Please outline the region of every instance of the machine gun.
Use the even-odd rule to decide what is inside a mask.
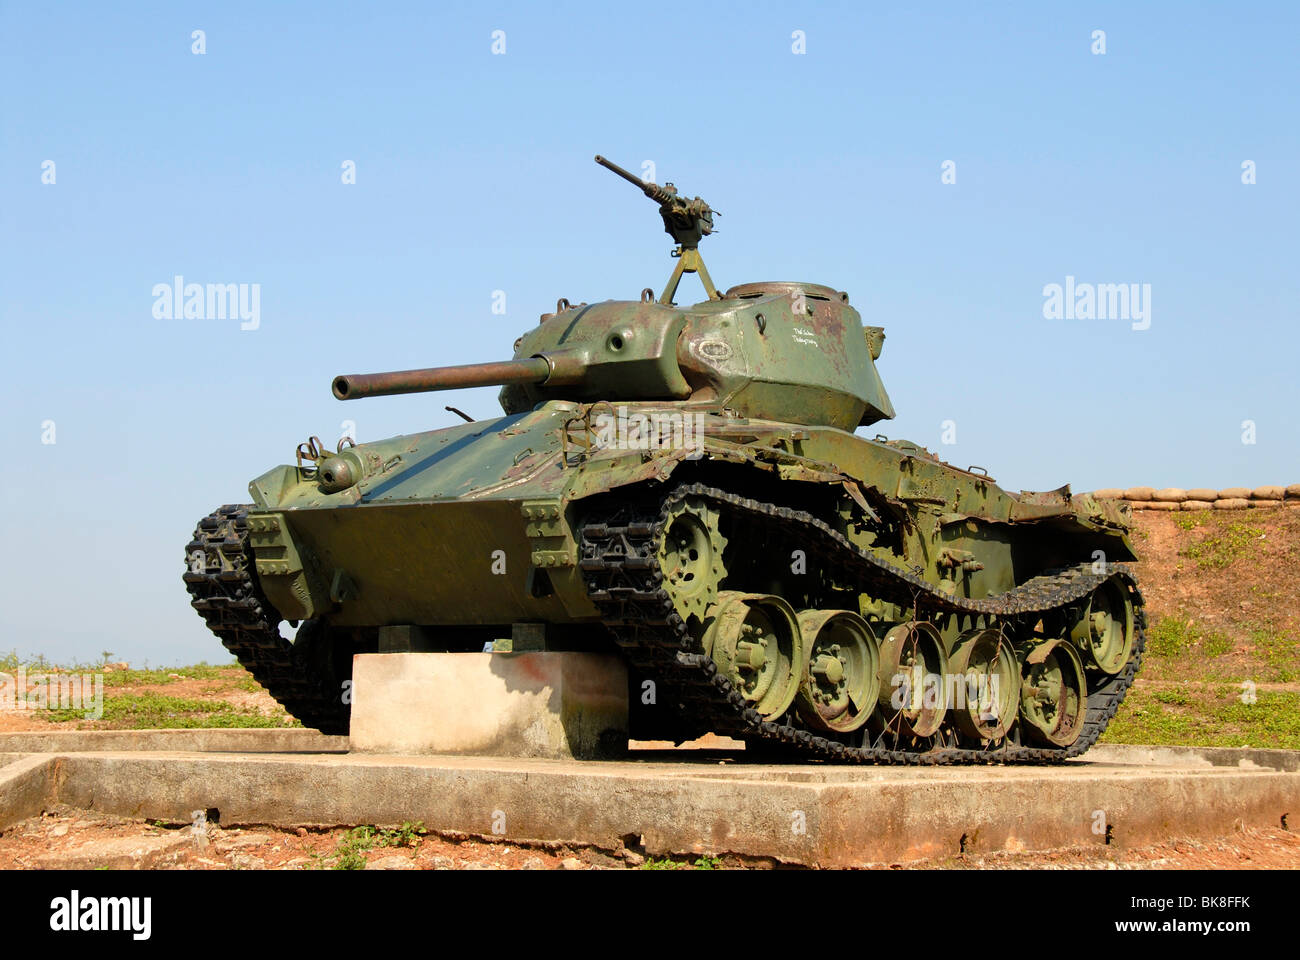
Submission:
[[[643,190],[646,196],[659,204],[665,230],[679,245],[672,253],[678,262],[658,302],[665,305],[671,305],[683,273],[698,273],[709,299],[718,300],[720,296],[707,271],[698,250],[699,240],[713,232],[713,215],[722,215],[713,209],[699,196],[689,200],[678,195],[676,187],[670,182],[663,185],[643,181],[630,172],[597,154],[594,161]]]
[[[512,360],[381,373],[344,375],[334,378],[331,388],[336,398],[343,400],[494,385],[534,385],[554,388],[581,385],[589,376],[590,356],[579,349],[550,349],[541,355],[520,357]],[[713,217],[716,213],[702,198],[683,199],[673,184],[646,183],[627,170],[597,155],[595,161],[638,187],[659,206],[666,232],[679,244],[671,254],[679,260],[657,303],[673,307],[673,298],[684,273],[698,273],[710,300],[721,300],[698,252],[699,240],[713,232]],[[691,392],[675,361],[666,361],[655,367],[659,375],[639,381],[648,396],[683,398]],[[663,356],[672,357],[674,337],[643,338],[648,351],[657,345]],[[657,358],[631,352],[621,355],[625,365]]]

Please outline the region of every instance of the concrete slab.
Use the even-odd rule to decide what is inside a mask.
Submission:
[[[1092,748],[1081,760],[1099,762],[1137,763],[1147,765],[1228,766],[1246,768],[1263,768],[1294,772],[1300,771],[1300,751],[1276,749],[1155,746],[1118,744],[1114,745],[1102,744]]]
[[[36,858],[34,865],[36,869],[91,870],[99,869],[126,870],[155,869],[171,864],[186,849],[196,844],[187,830],[178,835],[151,837],[113,837],[87,842],[70,851],[63,851]]]
[[[52,803],[57,793],[56,772],[57,763],[53,758],[46,756],[35,756],[18,759],[0,767],[0,831],[14,823],[38,815]]]
[[[317,755],[83,751],[28,757],[22,777],[13,778],[14,763],[0,769],[0,798],[8,797],[10,783],[23,782],[24,810],[55,802],[121,815],[188,822],[193,809],[213,810],[222,825],[393,825],[421,819],[430,830],[509,840],[587,844],[608,849],[640,843],[650,855],[733,854],[809,865],[847,866],[974,853],[1051,849],[1082,844],[1139,845],[1167,838],[1221,835],[1239,826],[1277,826],[1283,816],[1300,814],[1300,778],[1293,754],[1285,751],[1211,751],[1183,748],[1118,747],[1101,750],[1059,767],[910,768],[745,764],[700,751],[627,761],[593,762],[453,756]],[[0,823],[20,806],[0,799]]]
[[[359,655],[354,658],[351,745],[352,752],[413,755],[440,754],[594,759],[625,754],[628,740],[628,689],[625,663],[617,656],[571,652],[529,652],[525,653],[388,653]]]

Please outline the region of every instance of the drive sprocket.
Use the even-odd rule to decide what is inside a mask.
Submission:
[[[703,497],[685,497],[672,503],[663,520],[663,530],[656,556],[663,578],[663,586],[684,623],[692,618],[702,622],[709,607],[717,602],[720,584],[727,572],[722,557],[728,541],[719,529],[720,511]]]

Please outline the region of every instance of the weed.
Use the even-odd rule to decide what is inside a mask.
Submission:
[[[104,698],[102,720],[124,729],[265,727],[279,727],[285,725],[281,718],[264,716],[252,711],[240,710],[228,702],[174,697],[149,692]],[[53,709],[44,712],[45,718],[53,722],[85,720],[85,709]]]
[[[1181,512],[1175,513],[1173,518],[1176,526],[1183,531],[1189,531],[1205,524],[1210,516],[1210,511],[1204,511],[1186,512]]]
[[[1152,657],[1172,659],[1178,659],[1194,653],[1200,658],[1209,659],[1221,656],[1232,649],[1232,639],[1225,634],[1201,629],[1192,621],[1178,616],[1166,616],[1161,618],[1147,631],[1146,652]]]
[[[1103,736],[1103,742],[1167,745],[1244,746],[1292,749],[1300,748],[1300,695],[1293,691],[1259,690],[1254,703],[1242,703],[1240,683],[1206,684],[1190,691],[1190,695],[1181,695],[1165,690],[1151,691],[1138,680]]]
[[[349,830],[339,842],[334,852],[334,862],[332,868],[336,870],[361,870],[365,868],[364,853],[374,847],[375,837],[375,829],[368,826],[360,826]]]
[[[708,870],[721,869],[722,863],[720,858],[707,856],[703,856],[692,861],[676,860],[670,857],[658,858],[649,858],[641,865],[640,870],[678,870],[685,869]]]
[[[1263,529],[1238,520],[1230,522],[1220,528],[1219,532],[1211,534],[1180,551],[1180,555],[1195,561],[1202,569],[1222,569],[1251,553],[1251,548],[1263,537]]]
[[[405,821],[398,828],[378,831],[377,842],[379,846],[400,847],[417,847],[427,832],[422,821],[411,822]]]
[[[1258,656],[1262,659],[1269,670],[1271,678],[1280,682],[1291,682],[1300,677],[1300,659],[1297,655],[1297,644],[1295,638],[1279,632],[1263,628],[1254,628],[1251,633],[1249,642]]]
[[[394,829],[385,829],[372,826],[360,826],[350,829],[340,840],[332,856],[333,860],[332,870],[360,870],[366,867],[365,852],[382,847],[416,847],[427,832],[422,821],[406,822]],[[312,868],[318,868],[324,861],[319,861]]]

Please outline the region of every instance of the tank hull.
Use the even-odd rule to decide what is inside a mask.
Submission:
[[[904,530],[880,555],[938,585],[949,571],[939,560],[970,554],[959,591],[975,598],[1007,591],[1042,570],[1089,559],[1099,550],[1112,562],[1134,559],[1119,505],[1062,492],[1015,496],[999,488],[989,477],[941,462],[913,445],[870,440],[832,427],[800,427],[660,404],[626,404],[593,413],[590,407],[552,400],[535,411],[357,446],[354,451],[375,469],[355,487],[325,495],[308,471],[283,465],[252,482],[250,524],[275,523],[277,531],[251,541],[261,587],[288,619],[322,618],[340,626],[473,626],[509,629],[514,622],[595,623],[601,616],[580,570],[579,531],[586,501],[673,483],[678,475],[695,479],[748,472],[781,488],[787,502],[817,501],[892,513]],[[287,553],[297,557],[288,569],[279,567]]]

